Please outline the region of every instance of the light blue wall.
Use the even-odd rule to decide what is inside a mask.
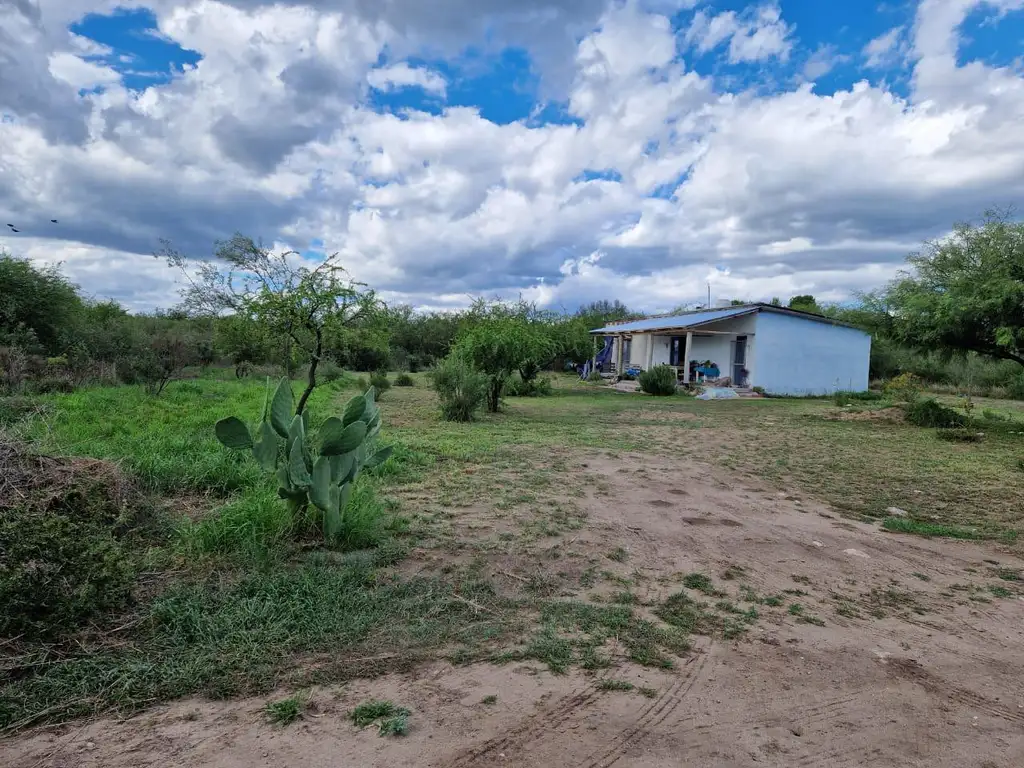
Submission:
[[[840,390],[864,391],[869,384],[870,335],[860,330],[763,310],[757,316],[750,371],[750,385],[763,387],[769,394],[802,395],[824,395]]]

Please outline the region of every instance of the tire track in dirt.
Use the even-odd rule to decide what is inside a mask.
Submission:
[[[927,670],[916,661],[908,658],[891,658],[886,661],[886,668],[890,675],[898,679],[916,683],[926,690],[929,694],[1010,722],[1024,723],[1024,710],[1015,710],[972,691],[955,685],[948,684]]]
[[[479,765],[491,765],[496,761],[497,753],[505,751],[515,751],[558,727],[596,700],[601,693],[594,686],[587,686],[559,699],[554,706],[539,711],[530,716],[523,722],[503,734],[463,751],[450,760],[442,764],[447,768],[468,768]]]
[[[636,722],[613,739],[612,743],[596,756],[589,757],[580,768],[608,768],[616,763],[630,746],[644,733],[665,721],[677,708],[701,679],[701,675],[709,660],[711,645],[709,644],[685,666],[694,665],[689,674],[671,686],[665,693],[642,710]]]

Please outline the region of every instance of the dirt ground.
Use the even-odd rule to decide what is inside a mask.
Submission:
[[[887,534],[871,524],[849,522],[819,504],[769,489],[753,477],[730,475],[701,464],[626,456],[583,458],[573,470],[590,476],[585,525],[570,535],[572,547],[595,553],[623,547],[629,556],[622,570],[641,574],[636,591],[642,607],[654,604],[679,588],[679,575],[699,570],[718,579],[731,568],[758,594],[786,593],[803,611],[765,611],[743,636],[732,640],[694,636],[694,649],[670,671],[627,665],[593,674],[575,670],[555,676],[538,663],[452,665],[436,662],[409,676],[392,676],[313,690],[311,707],[302,720],[288,727],[269,725],[262,713],[268,698],[223,702],[188,700],[160,706],[128,719],[103,719],[22,733],[0,745],[0,765],[13,768],[111,766],[210,766],[215,768],[357,766],[565,766],[569,768],[688,766],[972,766],[988,768],[1024,766],[1024,592],[1013,578],[1024,562],[1003,545]],[[381,739],[372,728],[357,730],[347,719],[347,711],[366,698],[388,698],[413,710],[407,737]],[[604,691],[597,686],[602,675],[657,690],[651,699],[632,691]],[[507,513],[495,513],[494,529],[508,528]],[[475,513],[474,532],[489,524]]]

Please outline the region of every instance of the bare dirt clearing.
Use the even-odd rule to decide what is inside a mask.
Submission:
[[[0,763],[17,768],[40,766],[392,766],[754,766],[1016,766],[1024,764],[1024,623],[1024,562],[1003,545],[892,535],[873,525],[845,520],[814,500],[774,491],[756,478],[685,460],[604,454],[563,458],[579,512],[557,530],[533,530],[513,498],[506,504],[450,510],[436,544],[463,539],[496,579],[523,591],[528,581],[550,579],[556,596],[600,605],[627,600],[654,619],[668,597],[693,584],[721,615],[747,616],[735,632],[694,633],[693,648],[665,670],[623,662],[616,667],[554,675],[534,660],[421,667],[417,673],[314,689],[311,707],[297,724],[286,727],[268,725],[261,710],[274,697],[225,702],[181,701],[123,720],[109,718],[22,733],[0,746]],[[372,727],[359,731],[346,719],[351,707],[367,698],[388,698],[412,710],[408,737],[380,739]],[[442,559],[421,550],[401,567],[431,569]],[[602,679],[630,683],[615,691]]]

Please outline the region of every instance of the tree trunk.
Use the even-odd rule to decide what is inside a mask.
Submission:
[[[322,353],[322,330],[318,327],[315,331],[316,344],[311,358],[309,367],[306,387],[297,405],[296,414],[301,414],[305,407],[307,400],[317,385],[316,378],[316,372]]]
[[[500,399],[502,388],[502,381],[499,379],[492,379],[490,383],[487,400],[488,400],[488,408],[489,412],[496,413],[499,411]]]

